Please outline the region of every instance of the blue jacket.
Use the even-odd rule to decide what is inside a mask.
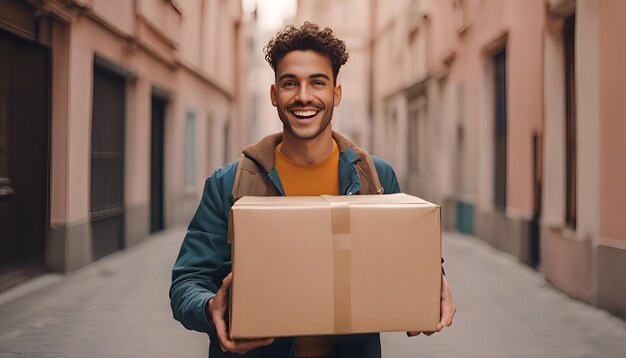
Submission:
[[[233,202],[232,191],[237,165],[237,160],[218,169],[206,180],[200,204],[190,223],[172,272],[172,281],[169,293],[173,316],[188,329],[209,333],[210,338],[209,357],[242,357],[238,354],[226,353],[221,351],[215,330],[205,313],[206,304],[215,294],[221,285],[222,280],[231,272],[231,247],[227,241],[229,214]],[[377,358],[381,357],[379,333],[338,336],[341,357]],[[340,145],[339,172],[340,194],[347,195],[358,193],[361,187],[361,181],[355,164],[362,158],[358,155],[356,146]],[[274,358],[291,357],[295,337],[289,338],[277,338],[272,345],[254,350],[244,355],[246,357],[269,357]],[[372,155],[372,158],[385,194],[401,192],[397,178],[390,164]],[[281,195],[285,195],[278,173],[272,166],[267,173],[268,177]]]

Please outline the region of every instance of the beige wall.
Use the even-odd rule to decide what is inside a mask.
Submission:
[[[452,51],[455,55],[451,73],[451,82],[464,84],[465,103],[461,106],[467,116],[464,130],[469,158],[469,168],[477,168],[478,172],[465,173],[464,178],[470,181],[468,188],[470,197],[476,196],[478,207],[482,210],[492,210],[493,194],[493,93],[491,56],[506,45],[507,53],[508,156],[507,187],[507,214],[515,216],[528,216],[532,210],[532,132],[540,132],[543,115],[542,81],[543,73],[541,32],[543,28],[544,10],[543,1],[465,1],[467,28],[452,47],[439,45],[449,43],[451,25],[454,21],[449,4],[435,3],[440,11],[434,11],[433,28],[437,25],[449,30],[432,31],[443,38],[433,38],[433,57],[436,61]],[[437,21],[436,14],[446,16]],[[439,9],[446,6],[445,12]]]
[[[50,220],[51,226],[68,222],[68,205],[67,201],[69,196],[68,177],[69,156],[68,149],[69,101],[69,60],[68,56],[69,38],[67,26],[58,22],[54,22],[52,36],[56,50],[52,52],[52,73],[57,74],[51,82],[51,90],[53,97],[51,108],[51,137],[56,139],[51,141],[51,157],[56,163],[50,167]]]
[[[545,57],[546,71],[545,84],[546,102],[544,207],[542,223],[543,270],[547,279],[569,294],[595,304],[621,316],[626,316],[626,292],[619,283],[626,267],[624,238],[625,228],[619,212],[620,204],[625,197],[622,183],[626,179],[623,162],[624,147],[618,135],[626,129],[619,119],[624,108],[618,94],[623,91],[625,76],[622,64],[626,56],[626,49],[615,35],[625,30],[619,14],[625,10],[623,2],[615,1],[580,0],[576,1],[554,0],[546,34]],[[563,18],[573,11],[576,15],[576,94],[577,218],[575,230],[564,224],[565,210],[565,146],[564,93],[562,73],[563,69],[563,46],[560,33]]]
[[[126,0],[91,0],[90,2],[95,13],[96,13],[113,26],[127,34],[130,34],[134,32],[135,20],[135,16],[134,2]]]
[[[545,17],[544,1],[465,1],[465,30],[459,33],[460,26],[455,24],[453,3],[449,1],[412,1],[378,2],[375,59],[375,151],[390,161],[409,189],[423,196],[441,202],[445,196],[461,196],[476,203],[481,210],[492,210],[493,194],[493,118],[492,85],[490,57],[497,48],[507,45],[508,73],[508,194],[508,216],[527,218],[533,209],[532,164],[532,134],[542,132],[543,106],[543,43],[542,39]],[[424,79],[428,79],[427,107],[423,121],[425,134],[419,138],[420,154],[419,174],[407,173],[407,139],[404,94],[392,99],[406,88]],[[393,132],[394,141],[389,141],[390,113],[395,110],[398,114]],[[408,38],[415,30],[417,47],[422,51],[411,51]],[[464,178],[460,184],[453,184],[456,174]],[[462,142],[457,143],[459,127],[463,133]],[[463,153],[463,159],[458,158],[458,153]]]
[[[540,0],[522,2],[512,1],[509,10],[511,14],[510,49],[507,60],[509,61],[508,76],[509,85],[508,100],[509,112],[508,145],[509,149],[508,160],[508,178],[507,205],[527,218],[533,211],[533,186],[531,173],[533,173],[532,140],[534,133],[541,134],[543,119],[543,80],[542,61],[543,47],[542,42],[545,19],[545,4]]]
[[[626,72],[623,68],[626,57],[626,44],[621,37],[626,29],[623,16],[626,12],[626,2],[612,0],[598,2],[599,28],[600,68],[600,139],[600,208],[601,212],[600,221],[600,233],[603,238],[622,242],[626,242],[626,225],[623,218],[623,207],[626,202],[626,191],[623,186],[626,181],[626,160],[624,156],[626,149],[624,138],[626,131],[626,122],[623,117],[626,112],[626,102],[623,97],[626,80]],[[626,249],[626,245],[622,245],[622,249]]]
[[[544,44],[544,85],[545,101],[543,146],[544,144],[543,184],[552,190],[544,190],[542,200],[543,207],[542,218],[543,225],[551,227],[560,227],[564,225],[565,211],[565,129],[565,96],[564,57],[563,53],[564,49],[561,33],[563,22],[562,17],[550,16],[547,22]]]
[[[149,228],[150,184],[151,99],[154,90],[167,99],[165,127],[165,226],[187,224],[196,207],[205,179],[214,169],[223,164],[226,159],[224,129],[228,121],[232,129],[229,144],[231,148],[241,147],[245,142],[246,124],[242,117],[244,101],[240,98],[245,82],[244,62],[239,58],[246,55],[240,31],[242,15],[240,3],[235,1],[207,0],[176,2],[139,0],[135,2],[92,0],[79,3],[85,6],[80,12],[60,1],[47,2],[45,11],[52,12],[60,20],[54,24],[53,47],[51,190],[50,210],[52,233],[49,239],[47,259],[50,267],[59,270],[70,270],[91,262],[90,226],[91,164],[91,130],[94,62],[96,57],[126,77],[125,175],[126,245],[131,245],[147,237]],[[185,185],[185,121],[188,110],[196,113],[195,164],[197,177],[193,186]]]
[[[601,104],[601,84],[600,73],[601,65],[600,60],[599,23],[598,2],[594,0],[576,1],[576,66],[576,93],[577,157],[577,221],[575,237],[579,240],[589,240],[594,244],[598,244],[600,217],[600,183],[601,171],[599,158],[601,138],[600,130],[601,116],[600,108]],[[566,216],[563,210],[561,217]],[[565,196],[561,200],[565,203]]]

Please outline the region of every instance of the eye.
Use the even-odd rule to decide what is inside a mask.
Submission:
[[[287,81],[282,84],[283,87],[293,87],[297,85],[295,81]]]
[[[315,86],[325,86],[326,83],[324,81],[320,80],[316,80],[311,83]]]

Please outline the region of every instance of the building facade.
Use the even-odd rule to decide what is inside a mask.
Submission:
[[[175,1],[123,0],[7,0],[0,2],[0,62],[0,237],[2,266],[0,290],[44,270],[65,271],[76,269],[110,253],[145,239],[149,234],[174,225],[186,224],[194,211],[206,177],[213,169],[236,156],[236,151],[246,140],[245,106],[242,100],[246,79],[241,3],[236,1],[216,0]]]
[[[546,31],[544,35],[544,166],[541,225],[542,270],[550,281],[569,294],[626,318],[626,289],[621,278],[626,274],[626,225],[623,221],[620,208],[626,197],[626,191],[622,185],[626,180],[626,145],[620,137],[626,128],[623,116],[626,105],[620,95],[626,88],[626,71],[623,66],[626,55],[626,44],[617,37],[626,30],[626,25],[621,17],[626,11],[626,3],[614,0],[606,1],[579,0],[575,1],[550,1],[548,5]]]
[[[405,191],[443,205],[444,228],[474,235],[541,271],[549,282],[569,294],[626,318],[626,288],[619,282],[626,272],[626,226],[620,218],[619,206],[626,198],[626,191],[619,184],[626,182],[624,159],[626,145],[619,138],[625,123],[618,118],[625,104],[617,98],[626,86],[626,71],[621,64],[626,58],[626,45],[618,38],[626,29],[620,15],[626,13],[626,3],[619,0],[407,0],[385,1],[371,0],[350,12],[351,22],[367,21],[371,30],[365,43],[370,56],[362,73],[355,81],[363,87],[368,85],[368,74],[372,76],[371,91],[357,102],[373,104],[369,120],[359,125],[372,125],[362,131],[372,133],[368,149],[392,162]],[[328,13],[341,12],[347,0],[327,1],[312,15],[305,12],[297,19],[304,20]],[[315,9],[312,4],[301,9]]]
[[[248,92],[246,98],[248,102],[249,114],[247,121],[249,130],[247,131],[248,139],[248,143],[256,143],[264,137],[268,135],[282,131],[282,123],[278,117],[276,108],[272,106],[270,99],[270,87],[274,82],[274,72],[268,63],[265,61],[263,49],[269,41],[276,33],[277,29],[269,29],[262,25],[258,19],[257,14],[261,11],[271,11],[271,9],[256,8],[255,11],[245,14],[248,18],[246,24],[248,34],[247,38],[249,71],[247,88]]]
[[[371,88],[370,53],[369,39],[370,29],[369,16],[371,12],[366,2],[355,0],[299,0],[297,8],[295,22],[298,26],[307,21],[315,23],[323,27],[330,27],[338,37],[345,41],[350,53],[347,65],[341,68],[338,79],[343,88],[341,105],[334,110],[333,123],[333,129],[341,132],[363,147],[369,147],[371,136],[369,131],[372,106],[364,99],[369,97]]]

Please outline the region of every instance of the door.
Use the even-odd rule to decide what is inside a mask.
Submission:
[[[151,170],[150,223],[150,233],[164,229],[164,216],[163,212],[164,204],[164,134],[165,115],[166,101],[159,97],[152,95],[151,134]]]
[[[122,248],[124,244],[124,142],[125,110],[125,78],[95,65],[94,70],[93,95],[92,131],[91,172],[91,211],[90,215],[92,230],[92,246],[94,261]]]
[[[47,47],[0,30],[0,292],[30,277],[43,271],[45,237],[48,218],[48,193],[50,74],[50,52]]]
[[[528,263],[532,268],[537,269],[539,268],[541,255],[540,228],[540,222],[542,202],[542,159],[543,155],[541,134],[535,133],[532,138],[533,158],[533,191],[534,201],[533,213],[529,225]]]

